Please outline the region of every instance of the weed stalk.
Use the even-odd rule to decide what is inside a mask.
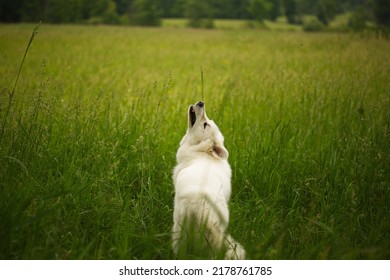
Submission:
[[[2,142],[4,134],[5,128],[8,118],[13,101],[15,94],[16,87],[24,64],[25,59],[27,55],[29,49],[35,37],[38,33],[39,27],[41,23],[40,21],[35,27],[31,35],[25,51],[18,71],[14,85],[12,90],[9,94],[9,99],[4,119],[2,125],[0,137],[0,142]]]

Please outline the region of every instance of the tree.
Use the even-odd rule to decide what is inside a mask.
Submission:
[[[82,19],[89,19],[93,18],[100,19],[100,21],[102,21],[101,17],[107,9],[108,3],[109,0],[82,0]]]
[[[234,18],[234,11],[233,4],[234,4],[232,0],[211,0],[210,3],[214,12],[214,15],[212,15],[216,18]]]
[[[161,26],[161,13],[158,5],[159,1],[157,0],[134,0],[131,6],[130,13],[130,21],[132,24],[144,26]]]
[[[261,23],[267,18],[269,17],[272,6],[272,3],[271,3],[266,0],[251,0],[249,4],[248,10],[252,17],[252,18]]]
[[[120,21],[119,16],[117,12],[117,7],[116,2],[113,1],[115,0],[109,0],[109,1],[105,10],[103,13],[103,23],[108,24],[119,24]]]
[[[45,19],[45,0],[31,0],[29,1],[25,1],[23,6],[22,9],[22,15],[21,20],[24,22],[35,22],[44,21]]]
[[[75,0],[47,0],[46,4],[45,15],[45,20],[52,23],[66,23],[77,22],[81,20],[82,14],[82,5],[81,1]]]
[[[248,11],[248,8],[250,0],[232,0],[233,13],[233,17],[235,18],[242,19],[246,19],[250,18],[250,15]]]
[[[331,20],[335,17],[338,11],[338,8],[337,1],[333,0],[319,0],[318,4],[317,5],[317,17],[324,25],[328,25]]]
[[[390,25],[390,1],[388,0],[375,0],[374,7],[374,14],[377,24],[382,27],[389,27]]]
[[[176,0],[174,5],[172,6],[171,13],[172,17],[184,17],[185,12],[186,0]]]
[[[165,1],[161,1],[160,5],[160,9],[161,7],[163,17],[169,18],[172,17],[172,13],[173,7],[175,4],[176,0],[163,0]]]
[[[3,22],[17,22],[21,20],[21,17],[22,9],[25,3],[24,4],[25,1],[5,0],[1,0],[0,3],[0,20]]]
[[[128,13],[129,7],[132,1],[133,0],[115,0],[116,6],[116,10],[119,16],[120,15],[124,15]]]
[[[297,11],[296,4],[295,0],[285,0],[283,1],[285,13],[287,18],[287,21],[292,24],[296,24],[298,21]]]
[[[281,8],[281,0],[274,0],[272,3],[272,7],[270,11],[270,19],[274,21],[280,16]]]
[[[366,28],[366,21],[367,17],[364,8],[361,6],[359,6],[353,11],[350,18],[349,17],[348,26],[349,28],[354,31],[360,31]]]
[[[186,6],[185,9],[185,14],[188,20],[188,24],[190,27],[199,28],[213,28],[214,26],[213,17],[213,13],[212,8],[208,0],[187,0]]]

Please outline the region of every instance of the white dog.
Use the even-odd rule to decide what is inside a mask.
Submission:
[[[177,154],[177,165],[174,170],[173,178],[175,187],[173,239],[172,245],[174,253],[178,256],[183,248],[198,246],[203,250],[210,252],[212,258],[222,252],[225,259],[245,259],[245,251],[242,246],[226,233],[229,220],[228,202],[231,194],[231,169],[227,159],[229,154],[223,144],[224,139],[216,124],[206,116],[204,102],[200,102],[188,108],[188,129],[180,144]],[[187,244],[192,241],[200,244]],[[195,234],[196,238],[189,238]]]

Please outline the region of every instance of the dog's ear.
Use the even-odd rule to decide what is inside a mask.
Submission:
[[[224,144],[215,144],[212,146],[211,153],[212,155],[217,158],[226,159],[228,158],[229,154],[227,150],[223,145]]]

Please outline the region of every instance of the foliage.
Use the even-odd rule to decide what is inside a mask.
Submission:
[[[351,15],[348,22],[348,27],[354,31],[360,31],[364,30],[367,26],[366,24],[367,16],[364,9],[362,7],[358,7],[360,8],[355,9]]]
[[[296,1],[294,0],[283,0],[285,12],[288,22],[292,24],[295,24],[299,22],[299,19],[296,6]]]
[[[160,16],[161,13],[158,5],[159,1],[157,0],[133,0],[130,13],[130,22],[136,25],[147,26],[157,26],[161,25],[161,21]]]
[[[380,26],[389,27],[390,27],[390,1],[386,0],[375,0],[374,5],[374,14],[377,22]]]
[[[62,23],[79,22],[81,18],[81,10],[80,1],[74,0],[69,1],[67,0],[48,0],[46,6],[46,18],[49,22],[56,23]]]
[[[317,19],[317,18],[314,17],[304,21],[303,26],[303,30],[307,32],[315,32],[322,31],[324,28],[324,26],[322,22]]]
[[[259,22],[263,22],[265,19],[269,18],[273,5],[267,0],[250,0],[248,10],[252,17],[254,19]]]
[[[256,19],[261,21],[265,18],[276,21],[279,16],[286,16],[289,23],[294,24],[301,24],[306,15],[317,15],[325,25],[338,13],[352,11],[363,2],[354,0],[347,0],[340,3],[334,0],[211,0],[207,1],[203,0],[198,1],[190,0],[167,0],[163,1],[151,0],[44,0],[24,0],[20,1],[2,0],[0,4],[0,22],[25,22],[78,23],[124,24],[159,25],[161,17],[168,18],[189,18],[189,14],[193,19],[191,25],[198,26],[213,26],[212,18],[231,19]],[[367,15],[371,16],[375,12],[378,25],[385,25],[388,18],[388,5],[386,1],[376,0],[373,9],[368,4],[372,0],[364,0],[364,8]]]
[[[106,24],[119,24],[120,20],[119,16],[117,12],[117,6],[114,0],[109,0],[108,4],[104,12],[103,13],[103,23]]]
[[[213,20],[213,10],[208,0],[188,0],[186,6],[185,10],[187,19],[188,19],[188,26],[196,28],[213,28],[214,25]]]
[[[319,0],[319,2],[317,8],[317,16],[320,21],[325,25],[328,25],[330,22],[336,15],[338,11],[338,2],[335,0]]]
[[[275,0],[270,2],[270,3],[272,6],[272,7],[270,11],[270,19],[274,21],[281,15],[282,11],[281,12],[282,6],[282,0]]]

